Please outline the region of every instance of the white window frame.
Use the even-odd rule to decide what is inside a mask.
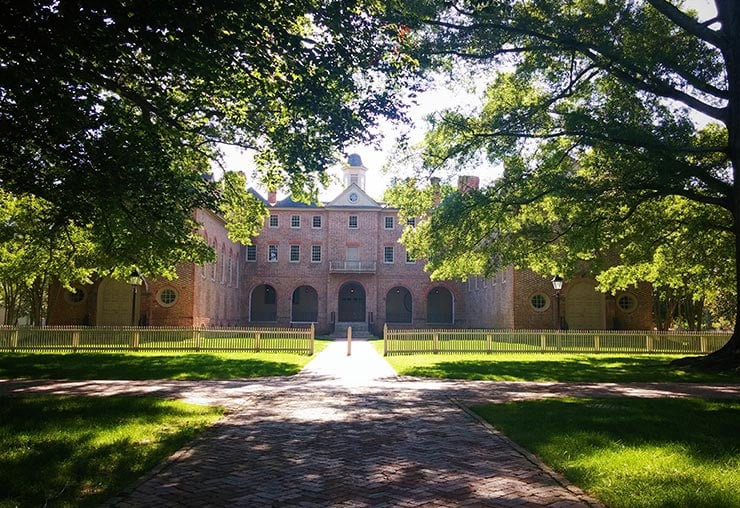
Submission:
[[[296,244],[291,244],[289,247],[289,262],[293,263],[297,263],[300,262],[300,245]],[[294,255],[295,253],[295,257],[294,259]]]
[[[322,259],[322,252],[321,245],[312,245],[311,250],[311,262],[314,263],[321,263]]]
[[[348,228],[351,229],[358,229],[359,227],[359,216],[357,215],[350,215],[348,218]],[[354,220],[354,226],[353,223],[353,218]]]
[[[291,220],[290,224],[292,229],[300,229],[301,225],[301,219],[300,215],[291,215],[290,222]]]
[[[275,214],[270,214],[269,219],[269,227],[272,228],[278,228],[279,226],[279,215]]]
[[[394,262],[395,257],[394,248],[393,246],[385,246],[384,249],[384,255],[383,259],[385,264],[393,264]],[[390,252],[390,257],[389,255]]]
[[[316,215],[312,216],[312,228],[315,229],[321,229],[322,227],[322,216],[320,215]],[[317,224],[318,221],[318,226]]]
[[[256,245],[247,245],[246,248],[246,261],[249,262],[256,262],[257,260],[257,249]]]
[[[384,229],[389,230],[393,230],[394,228],[394,217],[392,216],[385,216],[384,219]]]
[[[278,245],[276,244],[269,244],[268,247],[268,252],[267,259],[268,257],[268,262],[278,262]]]
[[[410,253],[407,250],[406,253],[406,264],[416,264],[416,259],[411,257]]]

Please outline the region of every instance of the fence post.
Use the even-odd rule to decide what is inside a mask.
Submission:
[[[700,346],[702,354],[707,352],[707,337],[703,335],[701,336],[700,337]]]
[[[132,334],[130,342],[130,349],[135,350],[133,351],[138,351],[140,343],[140,335],[138,330],[134,329],[132,329]]]
[[[649,335],[646,335],[646,349],[648,353],[652,352],[653,350],[653,337]]]
[[[309,334],[310,332],[309,351],[309,356],[312,356],[314,353],[314,346],[315,332],[314,323],[310,323],[310,329]]]
[[[541,348],[541,352],[543,352],[543,354],[546,350],[546,337],[544,334],[540,336]]]
[[[10,339],[10,343],[11,351],[14,353],[18,345],[18,329],[16,328],[11,332]]]
[[[489,355],[492,351],[492,334],[487,334],[486,337],[486,344],[487,352]]]
[[[439,337],[438,333],[434,333],[433,336],[433,352],[434,354],[438,354],[439,350]]]
[[[255,351],[258,352],[260,351],[261,333],[257,332],[255,335]]]
[[[347,356],[351,356],[351,352],[352,332],[352,328],[350,325],[347,329]]]
[[[594,349],[596,353],[600,352],[600,337],[597,335],[595,335],[594,338]]]
[[[562,351],[562,332],[560,331],[558,331],[556,337],[556,347],[558,352]]]
[[[80,332],[81,331],[77,330],[73,332],[72,337],[72,342],[73,352],[75,352],[76,353],[79,347],[80,343]]]
[[[383,352],[383,356],[387,356],[388,352],[388,329],[387,324],[388,323],[384,324],[383,333],[383,346],[384,344]]]
[[[194,344],[196,352],[200,352],[201,346],[201,336],[200,329],[194,327],[193,332],[194,340]]]

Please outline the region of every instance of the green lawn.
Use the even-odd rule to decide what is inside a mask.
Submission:
[[[298,373],[314,356],[289,353],[158,353],[151,352],[98,353],[0,353],[0,378],[61,379],[83,380],[88,379],[189,379],[193,380],[212,379],[231,379],[268,376],[286,376]],[[330,340],[315,340],[315,350],[317,354],[329,344]]]
[[[54,506],[59,507],[96,506],[169,456],[222,416],[222,409],[142,397],[30,397],[0,399],[0,507],[33,506]]]
[[[540,457],[543,461],[612,508],[691,507],[719,508],[740,507],[740,401],[715,401],[696,399],[660,399],[611,398],[607,399],[553,399],[485,405],[472,409],[514,441]]]
[[[436,354],[393,355],[384,357],[399,374],[404,375],[437,378],[475,380],[508,381],[589,382],[679,382],[740,383],[740,373],[714,373],[681,369],[669,366],[670,361],[686,355],[644,355],[604,354],[512,353],[508,354]],[[382,339],[371,342],[381,355],[383,350]]]

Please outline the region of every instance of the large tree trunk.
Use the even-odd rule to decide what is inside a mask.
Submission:
[[[673,363],[684,365],[694,365],[715,370],[740,370],[740,322],[736,313],[740,310],[740,168],[740,4],[735,0],[715,0],[723,32],[722,51],[727,70],[728,90],[727,118],[726,123],[728,135],[728,155],[732,165],[733,183],[730,199],[730,204],[733,220],[733,229],[735,237],[736,316],[733,334],[727,344],[718,351],[697,359],[683,359]]]

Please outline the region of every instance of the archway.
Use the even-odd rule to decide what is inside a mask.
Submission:
[[[316,290],[310,286],[304,285],[295,289],[292,296],[291,317],[291,322],[318,322],[318,296]]]
[[[267,284],[257,286],[253,290],[250,299],[250,322],[273,322],[277,321],[277,303],[276,292],[274,288]]]
[[[432,324],[452,324],[454,319],[453,301],[453,297],[450,291],[446,287],[439,286],[432,289],[427,296],[427,323]]]
[[[365,322],[365,310],[366,300],[365,291],[362,285],[354,281],[343,284],[339,291],[338,314],[338,322]]]
[[[582,280],[571,283],[566,295],[566,308],[565,317],[568,328],[572,329],[595,330],[605,328],[605,295],[595,290],[596,281]]]
[[[398,286],[393,288],[387,293],[386,300],[386,322],[391,323],[412,323],[412,297],[410,292],[404,287]]]
[[[99,326],[130,326],[133,324],[138,324],[139,317],[140,289],[137,291],[135,303],[131,285],[111,279],[107,278],[100,283],[97,293],[97,311],[96,324]],[[132,320],[132,309],[133,311],[133,323]]]

